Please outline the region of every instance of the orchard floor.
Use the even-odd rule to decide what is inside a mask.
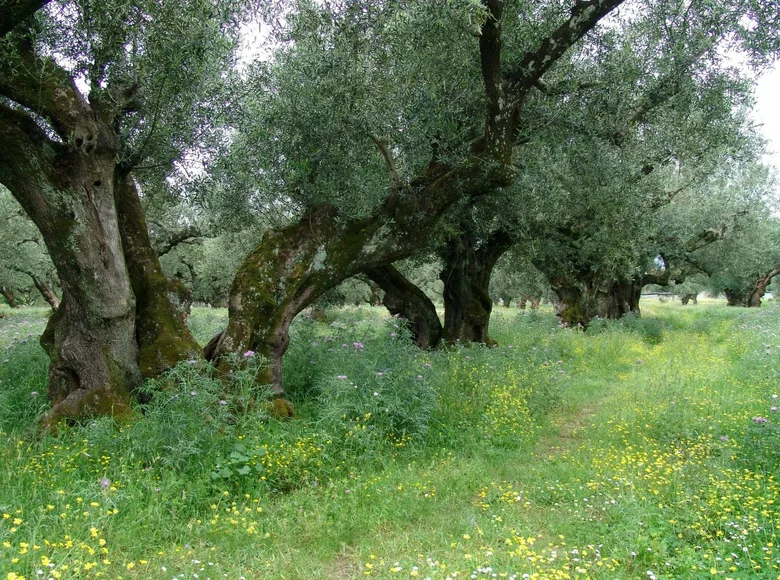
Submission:
[[[285,364],[287,386],[300,416],[286,423],[267,418],[260,407],[241,413],[235,403],[253,387],[242,370],[226,395],[201,360],[181,368],[167,390],[132,423],[118,426],[105,419],[68,429],[57,439],[40,437],[32,425],[44,406],[46,360],[36,342],[47,316],[43,310],[8,311],[0,324],[0,580],[24,578],[298,579],[321,578],[602,578],[780,578],[780,410],[780,309],[772,301],[759,310],[732,309],[714,301],[686,307],[643,301],[643,318],[596,324],[586,333],[557,328],[553,313],[496,308],[491,330],[500,348],[457,348],[421,354],[406,344],[403,330],[380,309],[354,308],[330,312],[330,324],[300,320]],[[224,322],[225,312],[197,308],[190,324],[203,342]]]

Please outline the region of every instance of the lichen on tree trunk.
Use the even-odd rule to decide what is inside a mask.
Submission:
[[[132,178],[126,175],[117,177],[115,192],[117,210],[120,216],[120,231],[124,256],[136,301],[136,330],[139,349],[139,367],[144,378],[154,378],[186,359],[198,356],[201,350],[186,324],[191,298],[189,289],[181,282],[168,279],[163,272],[158,257],[151,244],[141,204]]]
[[[123,255],[113,191],[113,180],[116,163],[115,136],[111,128],[90,110],[85,102],[75,98],[67,120],[73,123],[72,140],[66,144],[52,141],[22,112],[0,104],[0,144],[5,152],[0,158],[0,174],[2,181],[40,230],[62,285],[62,302],[50,319],[41,341],[51,361],[49,371],[49,397],[53,405],[42,421],[43,427],[54,429],[60,420],[78,419],[95,415],[122,415],[130,412],[131,392],[141,381],[137,360],[138,351],[135,339],[135,302]]]
[[[289,342],[288,328],[295,316],[325,292],[345,279],[377,266],[383,266],[415,254],[445,210],[457,199],[508,184],[515,177],[511,168],[493,165],[483,166],[476,162],[454,170],[433,162],[424,173],[409,185],[409,190],[397,195],[391,195],[373,215],[361,219],[339,220],[337,209],[327,204],[315,205],[299,222],[286,228],[266,232],[260,245],[248,255],[234,279],[229,300],[229,320],[227,329],[213,338],[204,350],[206,358],[218,361],[225,353],[252,350],[268,358],[268,368],[261,378],[269,384],[278,398],[284,395],[281,381],[282,359]]]
[[[589,274],[577,279],[561,275],[549,277],[551,287],[557,298],[554,305],[556,314],[564,326],[586,328],[594,318],[617,319],[631,313],[640,315],[639,301],[643,284],[638,280],[621,281],[603,280]]]

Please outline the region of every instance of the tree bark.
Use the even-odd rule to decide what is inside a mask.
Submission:
[[[492,272],[499,258],[510,249],[512,241],[509,235],[502,231],[493,232],[482,246],[469,224],[465,224],[460,235],[450,239],[439,251],[445,265],[439,277],[444,284],[443,296],[445,317],[444,330],[444,339],[450,343],[469,343],[496,344],[489,336],[489,323],[492,310],[492,301],[488,291]]]
[[[628,281],[601,280],[591,275],[583,275],[578,280],[562,276],[549,277],[551,287],[557,298],[554,306],[556,314],[564,326],[586,328],[595,317],[610,319],[616,319],[630,313],[640,314],[639,302],[643,285],[639,278]]]
[[[59,298],[52,288],[47,284],[35,275],[31,274],[27,274],[31,277],[36,288],[44,299],[51,307],[53,311],[56,311],[59,306],[60,302]]]
[[[433,303],[425,293],[407,279],[395,268],[391,264],[368,269],[364,272],[372,281],[385,292],[383,303],[392,315],[399,315],[409,322],[410,328],[417,346],[422,349],[433,348],[439,344],[442,334],[442,326]]]
[[[3,285],[4,286],[0,286],[0,293],[4,298],[7,304],[11,308],[18,308],[18,303],[15,294],[11,288]]]
[[[120,231],[124,256],[136,301],[136,330],[139,349],[139,366],[144,379],[158,376],[181,361],[198,356],[201,350],[185,322],[192,302],[191,290],[181,281],[168,279],[162,271],[157,252],[152,247],[141,205],[134,182],[130,176],[119,176],[115,185],[115,195],[117,210],[121,216]]]
[[[43,420],[43,427],[54,428],[59,421],[93,415],[120,415],[130,412],[130,392],[140,383],[135,338],[135,302],[123,256],[113,192],[113,177],[116,152],[113,132],[81,102],[76,101],[71,112],[74,123],[72,145],[50,141],[26,116],[0,104],[0,145],[5,153],[0,158],[0,173],[3,183],[20,203],[41,232],[61,282],[64,298],[50,321],[40,341],[50,357],[49,391],[52,407]]]
[[[754,307],[761,307],[761,299],[765,293],[771,281],[780,271],[780,264],[773,269],[758,277],[754,283],[743,288],[729,288],[723,289],[727,299],[728,306]]]
[[[326,205],[313,206],[302,221],[287,228],[267,232],[258,248],[249,254],[235,278],[230,295],[228,328],[209,342],[204,354],[215,361],[228,352],[256,351],[270,359],[264,378],[280,398],[284,393],[281,384],[282,357],[289,343],[288,328],[294,317],[323,293],[346,278],[371,268],[388,264],[417,253],[442,214],[458,200],[484,195],[513,183],[516,176],[512,158],[520,109],[537,81],[564,53],[623,0],[589,0],[578,2],[572,9],[569,17],[508,73],[501,70],[501,28],[503,4],[500,0],[486,0],[487,16],[481,27],[479,53],[486,100],[484,134],[472,144],[472,156],[453,168],[436,159],[406,187],[398,180],[390,149],[379,139],[373,138],[387,161],[391,176],[390,195],[376,213],[365,219],[337,220],[335,209]]]
[[[766,290],[772,280],[780,271],[780,265],[760,277],[754,284],[749,293],[746,299],[746,305],[749,307],[761,307],[761,300],[766,292]]]
[[[380,285],[372,281],[370,284],[371,293],[371,297],[370,302],[371,306],[379,306],[383,304],[382,298],[380,293],[381,289]]]

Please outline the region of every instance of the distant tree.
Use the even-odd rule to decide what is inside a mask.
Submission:
[[[59,297],[54,287],[58,284],[54,267],[44,245],[39,232],[7,190],[0,186],[0,295],[4,296],[7,304],[12,307],[17,306],[17,294],[19,290],[26,292],[32,286],[55,311],[59,304]]]

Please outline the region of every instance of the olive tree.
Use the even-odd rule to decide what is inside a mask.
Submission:
[[[188,148],[196,148],[225,88],[226,71],[230,71],[236,27],[235,11],[229,3],[198,0],[182,2],[110,2],[87,0],[30,3],[8,0],[2,2],[2,37],[0,41],[0,179],[39,229],[62,286],[62,303],[50,319],[41,341],[49,356],[49,397],[54,404],[43,425],[53,426],[62,418],[128,412],[132,392],[144,376],[153,376],[198,349],[177,307],[178,291],[166,279],[150,242],[138,192],[139,182],[163,177]]]

